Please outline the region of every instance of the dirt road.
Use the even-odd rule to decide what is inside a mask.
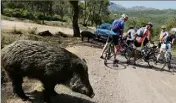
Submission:
[[[168,72],[164,71],[163,72],[145,68],[139,67],[135,69],[131,67],[133,66],[128,66],[122,62],[125,61],[124,57],[119,58],[121,62],[118,68],[116,67],[110,68],[106,67],[103,63],[103,60],[99,58],[100,53],[101,49],[94,48],[85,46],[74,46],[76,47],[72,47],[66,48],[70,51],[78,55],[83,58],[85,58],[88,64],[89,68],[89,75],[90,81],[92,85],[96,95],[92,100],[85,96],[75,93],[73,93],[69,90],[65,88],[63,89],[58,88],[60,87],[56,87],[56,90],[59,94],[61,90],[63,94],[64,93],[74,96],[87,99],[94,102],[101,103],[175,103],[176,101],[176,75],[174,75]],[[26,82],[25,84],[24,88],[28,88],[27,91],[40,90],[40,83],[36,82]],[[6,102],[9,103],[18,103],[22,101],[17,98],[12,98],[7,100]],[[33,87],[25,87],[25,86],[30,85]],[[90,103],[92,102],[87,102],[83,101],[86,103]],[[66,103],[71,103],[69,102],[63,102]],[[111,65],[108,66],[112,67]],[[75,102],[78,103],[80,102]]]
[[[100,103],[176,103],[176,76],[166,71],[157,71],[152,69],[148,69],[146,66],[140,67],[137,66],[135,70],[132,66],[124,64],[126,58],[119,56],[120,63],[118,67],[113,67],[110,63],[108,68],[103,64],[103,60],[99,58],[101,51],[101,49],[91,47],[87,46],[74,46],[72,47],[68,47],[67,49],[81,57],[86,59],[89,69],[89,74],[90,82],[93,88],[96,96],[92,99],[80,94],[72,92],[69,89],[62,86],[56,86],[55,90],[60,94],[59,96],[53,97],[53,101],[56,103],[95,103],[93,102]],[[27,80],[24,83],[23,87],[28,95],[32,95],[31,98],[35,97],[34,103],[41,103],[42,98],[40,90],[41,90],[41,84],[37,81],[33,80],[33,81],[25,79]],[[18,97],[12,96],[12,92],[11,83],[9,83],[2,87],[2,103],[23,103]],[[35,90],[40,91],[38,92],[29,93]],[[113,61],[108,61],[111,63]],[[142,65],[146,65],[141,63],[140,63]],[[60,93],[65,93],[61,95]],[[7,24],[2,24],[5,25]]]
[[[60,31],[66,34],[74,35],[73,34],[73,29],[71,28],[60,27],[54,26],[50,26],[38,24],[25,22],[24,24],[24,22],[16,21],[1,20],[2,29],[5,30],[10,30],[14,28],[15,26],[17,29],[24,30],[28,30],[28,28],[33,28],[37,27],[37,32],[40,32],[42,31],[49,30],[52,34],[56,34],[55,33]],[[87,29],[84,27],[80,27],[80,31],[85,30]],[[88,27],[89,30],[91,30],[95,31],[95,28],[91,27]]]
[[[99,103],[175,103],[176,101],[176,75],[173,75],[167,72],[162,72],[144,68],[138,67],[134,69],[130,66],[123,65],[119,65],[119,69],[117,68],[112,69],[108,68],[103,65],[103,60],[99,59],[99,57],[101,50],[88,47],[77,47],[73,48],[68,49],[74,52],[82,57],[86,58],[87,61],[89,66],[89,70],[91,82],[95,90],[96,96],[93,100]],[[125,60],[124,57],[119,57],[122,62]],[[122,66],[126,66],[125,70]]]
[[[54,34],[55,33],[59,31],[60,31],[67,34],[73,34],[73,30],[70,28],[65,28],[61,27],[57,28],[59,27],[49,26],[43,25],[32,23],[26,23],[18,21],[13,21],[4,20],[0,21],[2,22],[2,29],[13,29],[15,27],[18,29],[24,30],[28,30],[28,28],[32,28],[37,27],[37,32],[39,32],[43,31],[48,30],[52,33]]]

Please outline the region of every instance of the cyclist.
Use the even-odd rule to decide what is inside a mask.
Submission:
[[[171,53],[171,49],[173,46],[174,42],[176,38],[176,32],[174,33],[170,35],[169,36],[167,32],[167,36],[161,38],[164,38],[162,43],[161,46],[159,54],[158,54],[156,63],[157,63],[159,58],[161,54],[161,52],[162,54],[164,50],[166,50],[170,53]],[[163,36],[164,36],[164,35],[163,34]]]
[[[146,45],[150,40],[151,43],[150,32],[150,31],[153,26],[154,25],[150,22],[148,22],[145,27],[142,27],[137,30],[135,37],[135,42],[134,43],[136,47],[141,47],[141,48]],[[136,65],[135,60],[136,62],[138,52],[139,51],[135,50],[134,63],[134,65]]]
[[[129,28],[129,30],[127,32],[127,43],[128,45],[132,43],[133,44],[135,38],[135,34],[136,30],[135,30],[133,25],[132,24]]]
[[[118,62],[117,58],[116,60],[117,51],[119,47],[118,44],[119,37],[123,35],[125,23],[128,19],[128,16],[126,14],[122,14],[120,19],[115,19],[112,24],[111,26],[111,30],[117,35],[112,35],[112,39],[115,46],[114,47],[114,59],[113,64],[119,63]],[[103,55],[108,43],[106,43],[104,47],[100,58],[103,58]]]
[[[164,24],[162,27],[161,25],[161,30],[162,28],[160,35],[160,39],[159,37],[160,43],[159,41],[158,47],[160,48],[162,43],[164,42],[169,34],[168,33],[166,30],[166,26]]]

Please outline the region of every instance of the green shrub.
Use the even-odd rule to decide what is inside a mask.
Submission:
[[[4,10],[4,15],[8,16],[12,16],[13,10],[14,9],[6,8]]]
[[[59,21],[66,22],[66,20],[60,19],[56,16],[54,15],[45,15],[41,12],[31,12],[28,10],[21,9],[17,8],[13,9],[9,8],[5,8],[4,11],[4,15],[7,16],[20,18],[24,18],[31,19],[36,20],[34,19],[40,20],[55,21]]]

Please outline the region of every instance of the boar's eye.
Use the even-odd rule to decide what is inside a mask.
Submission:
[[[85,59],[83,58],[82,60],[86,63],[87,63]]]

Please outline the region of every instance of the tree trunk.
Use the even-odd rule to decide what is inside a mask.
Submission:
[[[84,8],[85,12],[83,22],[84,25],[88,25],[86,23],[87,12],[86,14],[87,2],[85,0],[85,4]]]
[[[93,27],[94,22],[95,12],[95,7],[94,5],[92,16],[91,24]]]
[[[100,5],[98,13],[99,15],[101,13],[102,5],[103,5],[103,1],[100,1]]]
[[[1,4],[1,10],[1,14],[4,14],[4,4],[2,4],[3,3],[4,3],[2,0]]]
[[[50,1],[49,4],[49,14],[52,15],[53,15],[53,11],[52,7],[53,5],[53,1]]]
[[[75,37],[80,37],[80,32],[78,24],[78,18],[79,12],[78,1],[70,1],[70,2],[73,7],[73,21],[72,19],[73,30],[74,34],[72,35]]]

